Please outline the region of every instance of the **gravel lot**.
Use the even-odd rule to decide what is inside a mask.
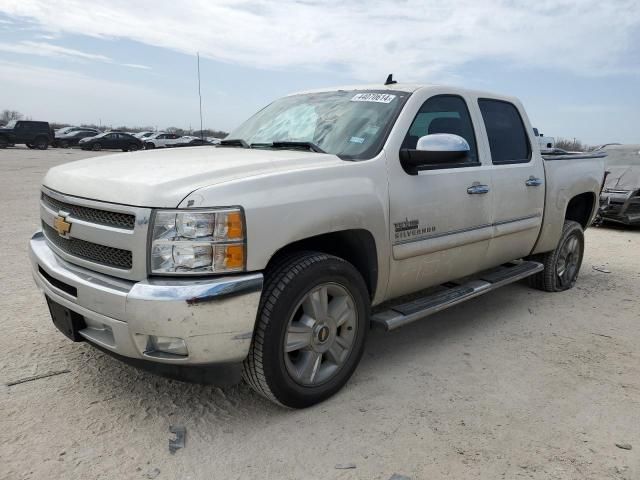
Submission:
[[[8,244],[1,257],[0,343],[0,479],[145,479],[255,478],[266,479],[388,479],[395,473],[414,479],[463,478],[606,479],[639,479],[640,471],[640,230],[595,227],[587,232],[587,251],[576,289],[553,295],[532,290],[524,284],[515,284],[392,333],[372,332],[362,363],[347,387],[330,401],[303,411],[287,411],[264,401],[244,385],[228,389],[182,384],[137,371],[84,344],[73,344],[54,329],[42,296],[33,283],[27,256],[27,241],[38,224],[38,187],[48,167],[99,153],[65,150],[34,151],[16,148],[0,151],[1,236]],[[173,455],[168,452],[169,425],[184,425],[187,429],[186,447]],[[63,369],[70,372],[12,386],[6,384],[27,377]],[[616,444],[631,444],[632,450],[620,449]],[[604,265],[611,273],[593,270]]]

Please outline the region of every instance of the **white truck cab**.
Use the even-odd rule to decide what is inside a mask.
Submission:
[[[371,324],[389,331],[527,276],[534,287],[549,291],[563,291],[575,285],[584,249],[584,231],[595,216],[603,175],[603,154],[542,156],[523,106],[515,98],[458,88],[390,83],[310,91],[287,96],[262,109],[216,146],[149,151],[90,159],[54,167],[45,175],[41,195],[42,230],[30,240],[34,278],[45,294],[55,324],[73,340],[85,341],[124,360],[177,378],[226,384],[242,377],[261,395],[288,407],[304,407],[328,398],[345,384],[357,366]]]
[[[541,134],[537,128],[533,128],[534,134],[538,143],[540,150],[544,152],[546,150],[553,150],[555,147],[555,138],[553,137],[545,136],[542,132]]]

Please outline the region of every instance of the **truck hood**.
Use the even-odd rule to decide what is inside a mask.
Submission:
[[[634,191],[635,190],[640,189],[640,165],[636,166],[618,166],[606,167],[610,172],[606,179],[605,188]]]
[[[316,168],[345,163],[335,155],[289,150],[248,149],[224,147],[205,147],[199,146],[176,149],[156,150],[102,156],[60,165],[49,170],[43,182],[46,187],[65,194],[96,200],[142,207],[174,208],[190,193],[203,187],[259,175],[267,175],[285,171]]]

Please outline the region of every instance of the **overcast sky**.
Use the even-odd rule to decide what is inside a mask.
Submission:
[[[523,100],[533,124],[547,135],[578,138],[590,144],[611,142],[640,143],[640,1],[632,0],[484,1],[480,0],[366,1],[311,0],[247,1],[221,0],[148,1],[0,0],[0,107],[18,110],[32,118],[67,123],[89,122],[115,126],[125,125],[195,128],[199,126],[195,52],[200,51],[205,127],[229,130],[270,101],[289,92],[311,88],[358,83],[381,83],[391,71],[399,81],[451,84],[515,95]]]

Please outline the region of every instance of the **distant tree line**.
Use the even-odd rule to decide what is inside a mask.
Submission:
[[[227,136],[228,132],[217,130],[205,129],[201,132],[200,130],[191,130],[174,127],[170,127],[162,130],[170,133],[174,133],[178,135],[187,135],[222,138]],[[131,127],[124,125],[114,128],[110,126],[91,124],[80,124],[81,127],[92,128],[102,131],[111,130],[117,130],[135,133],[145,131],[156,131],[155,127],[148,126],[140,127]],[[0,113],[0,125],[4,125],[13,120],[19,120],[24,119],[24,115],[18,111],[6,109]],[[56,129],[72,125],[67,123],[50,122],[51,127]]]
[[[569,151],[587,151],[591,150],[596,147],[590,146],[577,139],[570,139],[558,137],[555,140],[555,147],[561,149]]]
[[[4,109],[6,110],[2,110],[2,112],[0,115],[0,124],[5,124],[13,120],[19,120],[23,118],[23,116],[19,111]]]

